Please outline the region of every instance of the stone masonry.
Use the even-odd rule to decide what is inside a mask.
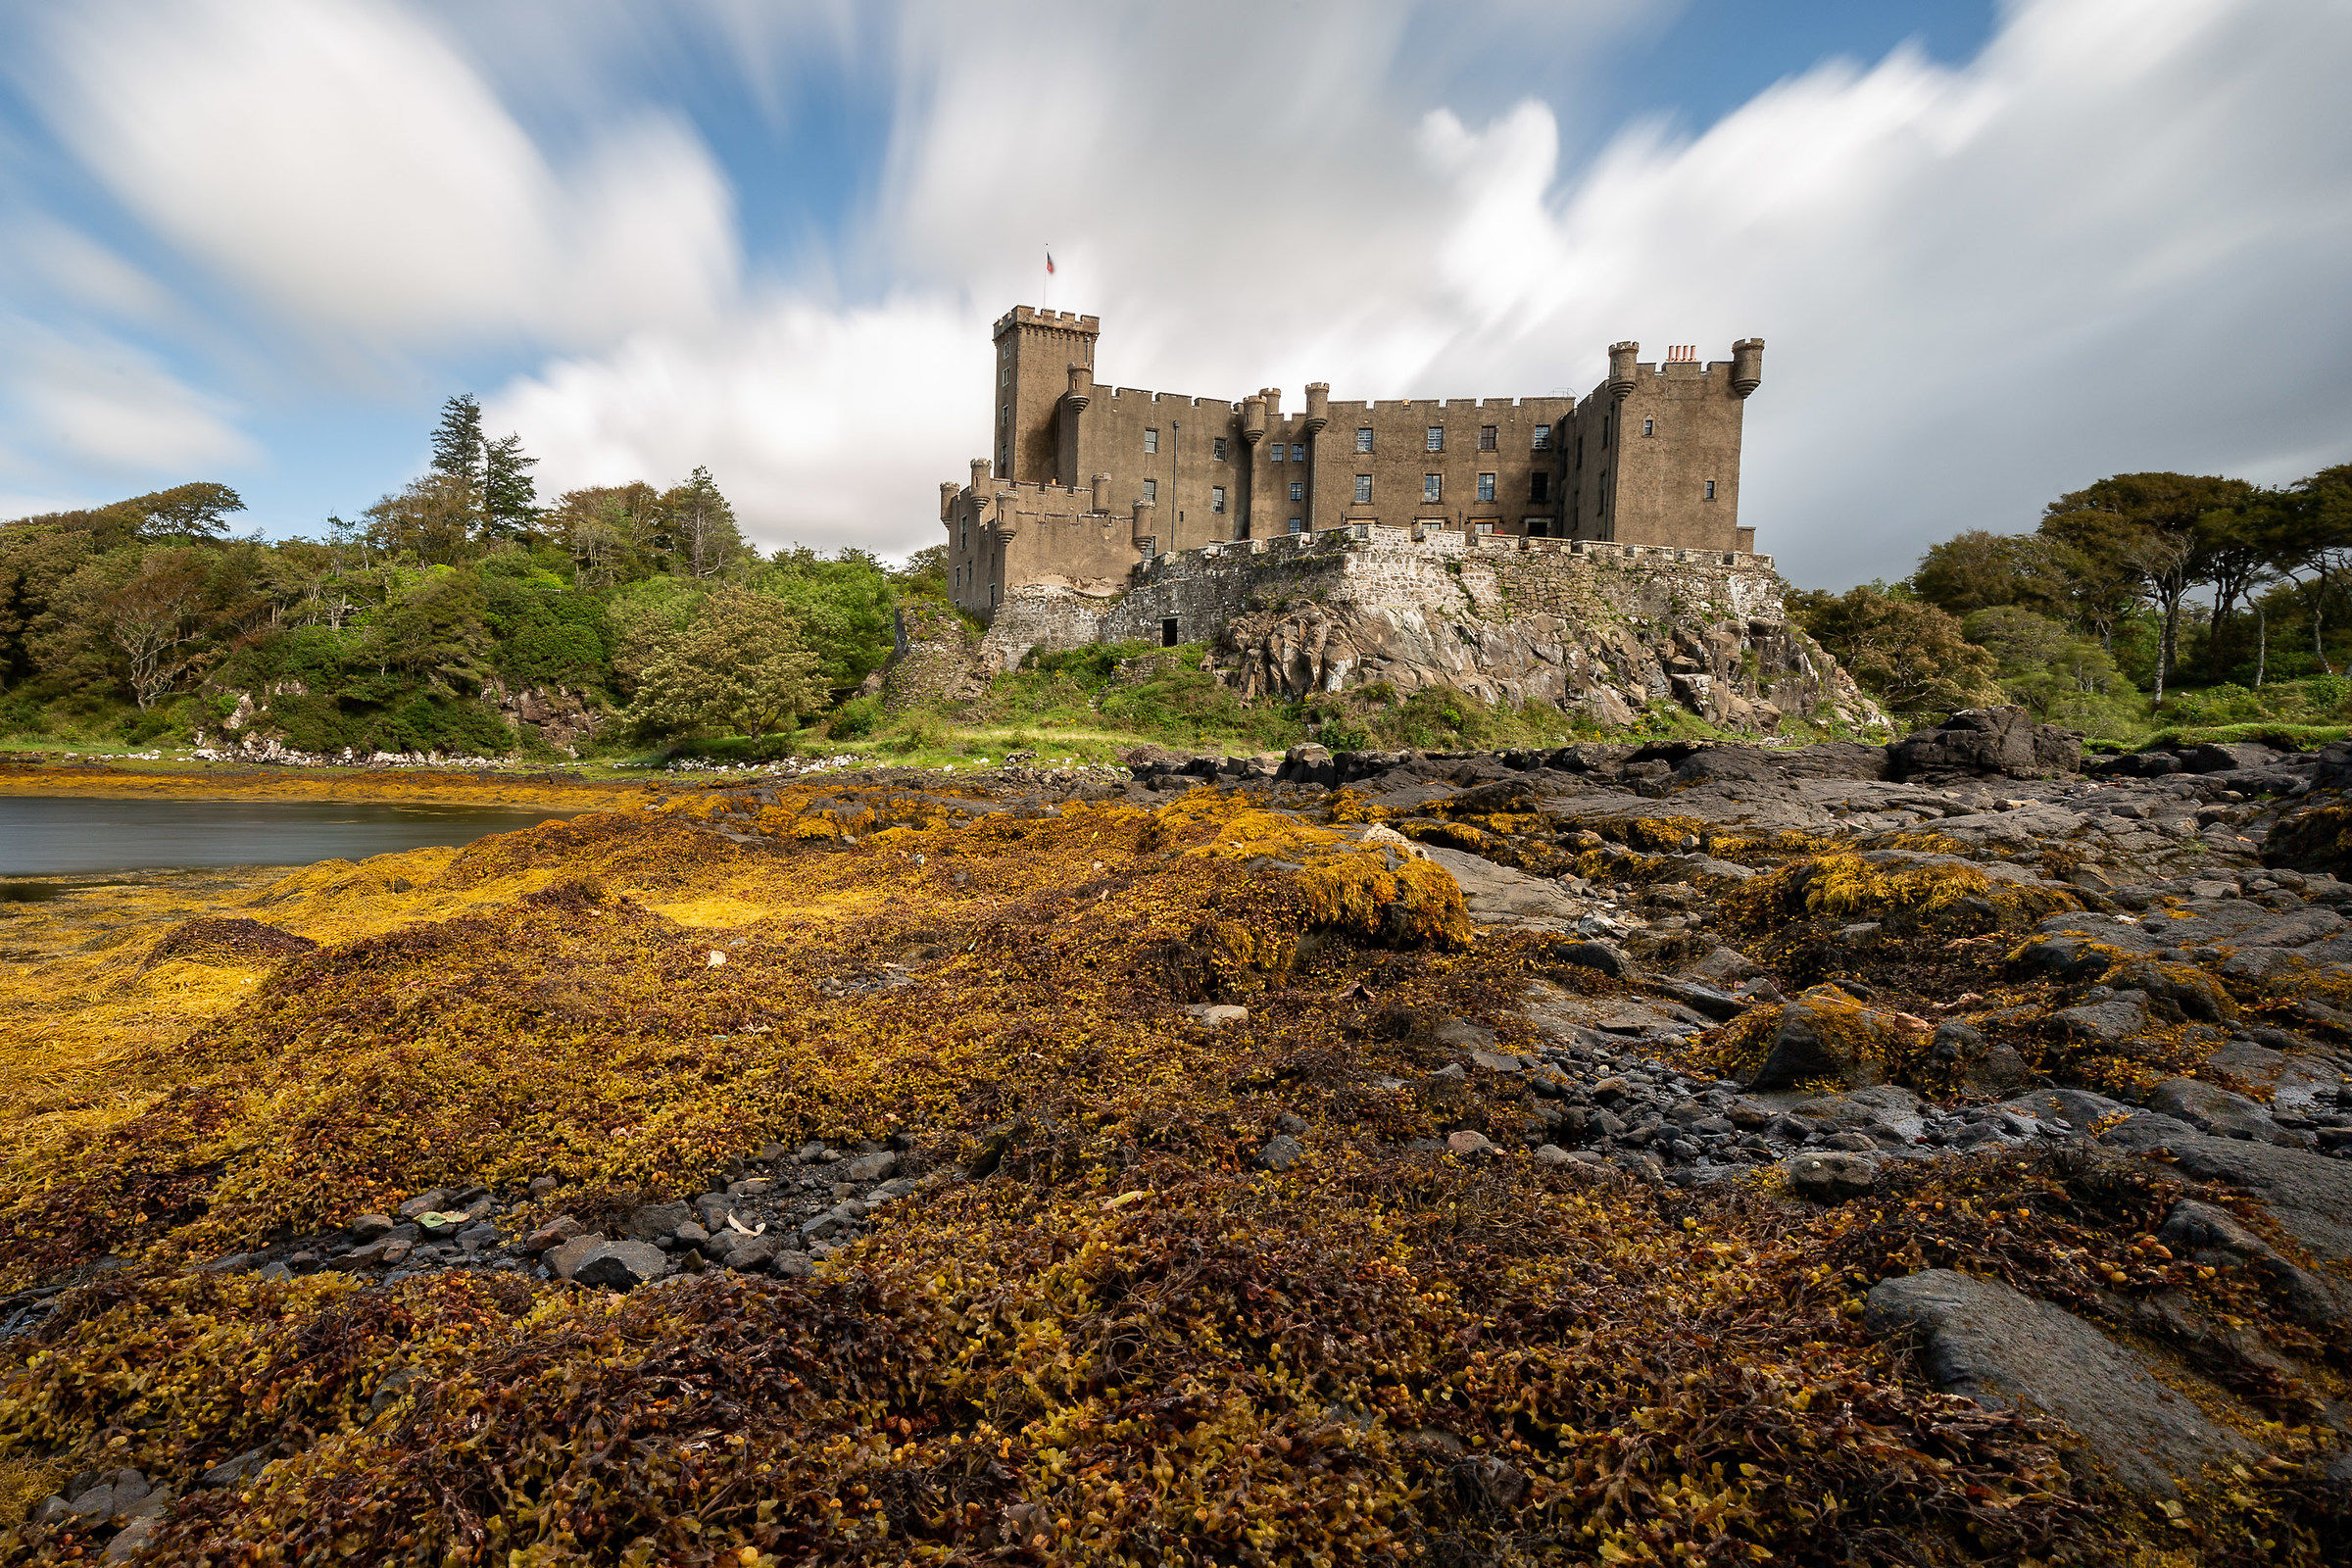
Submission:
[[[1675,346],[1662,364],[1642,364],[1636,342],[1611,345],[1606,378],[1587,396],[1335,402],[1326,383],[1309,383],[1301,410],[1285,413],[1281,389],[1267,388],[1231,402],[1096,384],[1097,318],[1019,307],[998,320],[992,456],[972,460],[968,481],[940,486],[956,605],[988,623],[1020,595],[1023,617],[1051,616],[1055,594],[1099,598],[1125,591],[1138,568],[1161,557],[1220,546],[1371,528],[1480,540],[1544,539],[1749,555],[1754,533],[1738,520],[1742,409],[1762,378],[1762,340],[1741,339],[1727,360],[1701,364],[1693,346]]]

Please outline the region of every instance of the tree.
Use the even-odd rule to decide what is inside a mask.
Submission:
[[[138,510],[146,519],[140,533],[147,538],[190,540],[220,537],[227,532],[226,514],[244,510],[244,504],[234,488],[215,482],[193,482],[133,499],[123,505]]]
[[[2003,535],[1973,528],[1929,548],[1909,583],[1915,596],[1958,617],[1994,606],[2021,605],[2045,612],[2063,608],[2066,595],[2065,577],[2046,540],[2034,536]]]
[[[253,607],[217,573],[218,558],[198,547],[158,545],[123,552],[89,563],[64,587],[67,614],[61,617],[55,639],[62,652],[76,643],[101,645],[112,654],[115,668],[142,711],[151,708],[187,675],[218,658],[224,633],[232,632],[240,611]]]
[[[871,554],[848,547],[829,561],[805,546],[780,551],[749,577],[749,587],[788,605],[801,625],[801,635],[818,658],[819,674],[835,690],[853,689],[887,661],[895,646],[890,580]]]
[[[425,571],[375,612],[369,624],[363,656],[380,666],[423,678],[432,688],[451,693],[482,685],[493,642],[485,622],[487,601],[478,579],[471,573],[439,567]]]
[[[2020,605],[1994,606],[1973,612],[1962,625],[1966,638],[1991,656],[1994,677],[2007,701],[2026,707],[2038,720],[2067,724],[2095,733],[2123,734],[2137,715],[2132,710],[2131,685],[2097,642]]]
[[[447,399],[432,440],[432,468],[436,472],[466,485],[478,494],[484,486],[486,453],[480,410],[472,395],[463,394]]]
[[[2301,592],[2312,626],[2314,654],[2325,672],[2334,673],[2324,648],[2323,619],[2329,589],[2352,564],[2352,465],[2337,465],[2300,480],[2286,492],[2272,525],[2270,563]]]
[[[527,471],[539,460],[521,453],[519,435],[512,433],[485,448],[482,504],[486,532],[494,538],[512,538],[530,530],[538,520],[534,483]]]
[[[2164,472],[2117,474],[2061,497],[2046,508],[2043,529],[2096,542],[2106,559],[2087,564],[2093,568],[2133,573],[2162,615],[2155,670],[2155,700],[2161,705],[2167,676],[2176,658],[2182,606],[2191,590],[2211,580],[2213,551],[2226,543],[2228,523],[2255,498],[2255,488],[2243,480]]]
[[[1874,583],[1836,596],[1820,589],[1789,595],[1790,613],[1859,683],[1892,712],[1907,718],[1925,718],[1997,701],[2000,689],[1992,682],[1992,657],[1963,638],[1960,622],[1942,610]]]
[[[2139,530],[2122,518],[2094,510],[2046,514],[2036,531],[2047,543],[2064,584],[2066,617],[2097,638],[2112,653],[2116,625],[2145,603],[2145,575],[2138,563]]]
[[[697,466],[686,482],[661,497],[672,536],[677,569],[690,576],[705,580],[717,576],[740,562],[747,553],[732,509],[705,466]]]
[[[720,588],[710,594],[691,621],[657,642],[639,676],[637,699],[629,710],[632,720],[648,732],[676,734],[715,727],[759,736],[822,708],[826,695],[814,653],[802,644],[797,620],[780,601],[740,589]]]
[[[649,484],[640,481],[625,485],[586,487],[565,492],[542,517],[546,529],[566,551],[582,583],[610,586],[647,575],[656,557],[667,546],[661,495]]]
[[[453,564],[472,555],[478,492],[466,481],[437,469],[417,479],[396,495],[384,497],[367,511],[368,542],[389,555],[405,555],[426,564]]]

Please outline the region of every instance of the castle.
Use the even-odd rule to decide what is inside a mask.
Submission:
[[[1737,521],[1743,400],[1760,385],[1763,340],[1740,339],[1728,362],[1699,363],[1693,347],[1673,347],[1663,364],[1642,364],[1633,341],[1610,346],[1607,378],[1585,397],[1333,402],[1327,383],[1308,383],[1303,412],[1285,415],[1280,388],[1265,388],[1235,403],[1095,384],[1098,318],[1019,306],[997,320],[994,458],[973,459],[968,484],[941,483],[955,603],[986,623],[1015,590],[1057,590],[1095,598],[1124,593],[1139,564],[1209,545],[1343,530],[1360,540],[1375,527],[1477,539],[1539,538],[1752,555],[1754,530]]]

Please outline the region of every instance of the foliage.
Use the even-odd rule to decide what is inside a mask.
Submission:
[[[637,678],[637,696],[628,715],[647,734],[685,734],[719,726],[759,736],[820,710],[825,699],[816,655],[802,643],[798,621],[786,606],[768,596],[723,587],[707,596],[684,626],[652,643]]]
[[[847,548],[829,560],[805,547],[777,551],[768,563],[750,570],[745,585],[789,607],[805,641],[818,658],[817,671],[826,685],[839,692],[853,689],[881,667],[894,646],[892,582],[877,561],[866,552]]]
[[[1965,637],[1992,657],[1992,674],[2006,701],[2024,706],[2036,719],[2080,729],[2090,735],[2119,735],[2136,727],[2140,709],[2136,694],[2116,668],[2113,658],[2093,639],[2074,633],[2057,620],[2016,605],[2004,605],[1976,611],[1962,623]]]
[[[1943,610],[1906,594],[1869,583],[1836,596],[1818,589],[1788,596],[1790,614],[1872,696],[1893,713],[1908,719],[1928,719],[1998,700],[1991,656],[1965,639],[1960,623]]]

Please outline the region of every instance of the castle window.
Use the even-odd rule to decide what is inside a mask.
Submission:
[[[1291,462],[1296,463],[1305,462],[1304,444],[1292,444],[1290,450]]]
[[[1539,471],[1530,475],[1530,501],[1543,502],[1549,500],[1549,473]]]
[[[1444,450],[1444,428],[1440,426],[1426,427],[1426,451],[1437,452]]]
[[[1494,522],[1483,520],[1475,523],[1476,534],[1483,536],[1491,536],[1494,532]]]
[[[1289,500],[1295,503],[1303,501],[1303,481],[1291,481],[1289,488]]]
[[[1497,426],[1490,424],[1481,426],[1479,440],[1479,451],[1497,451]]]
[[[1180,623],[1177,617],[1166,617],[1161,620],[1161,647],[1177,647],[1180,642]]]
[[[1716,499],[1716,480],[1710,479],[1704,482],[1704,493],[1703,500],[1712,501]]]
[[[1212,487],[1211,496],[1211,510],[1213,514],[1224,514],[1227,509],[1227,492],[1224,486]]]
[[[1355,433],[1355,450],[1359,453],[1369,453],[1373,451],[1373,429],[1369,427],[1359,427]]]
[[[1371,503],[1372,497],[1372,476],[1368,474],[1356,474],[1354,478],[1353,500],[1355,504],[1362,505]]]
[[[1426,473],[1424,477],[1424,501],[1435,502],[1442,499],[1443,475],[1438,473]]]
[[[1548,450],[1551,446],[1552,428],[1549,424],[1540,424],[1532,431],[1532,446],[1535,451]]]
[[[1654,418],[1644,418],[1642,422],[1642,433],[1644,437],[1654,436]]]
[[[1148,427],[1144,433],[1144,451],[1148,454],[1156,454],[1159,449],[1159,431],[1154,427]]]
[[[1496,475],[1493,473],[1480,473],[1477,479],[1477,499],[1482,502],[1493,502],[1495,498],[1495,487]]]
[[[1143,499],[1147,502],[1156,504],[1156,479],[1148,478],[1143,481]]]
[[[1605,450],[1611,445],[1611,433],[1615,416],[1611,415],[1604,417],[1601,423],[1601,446]]]
[[[1212,438],[1212,460],[1220,462],[1228,461],[1227,446],[1227,438],[1221,437]]]
[[[1580,469],[1584,461],[1584,437],[1580,434],[1577,439],[1574,455],[1574,466]]]
[[[1285,461],[1286,444],[1280,442],[1272,444],[1270,451],[1270,461],[1278,464]]]
[[[1298,517],[1292,517],[1288,519],[1287,532],[1293,535],[1300,534],[1302,530],[1302,519]]]

